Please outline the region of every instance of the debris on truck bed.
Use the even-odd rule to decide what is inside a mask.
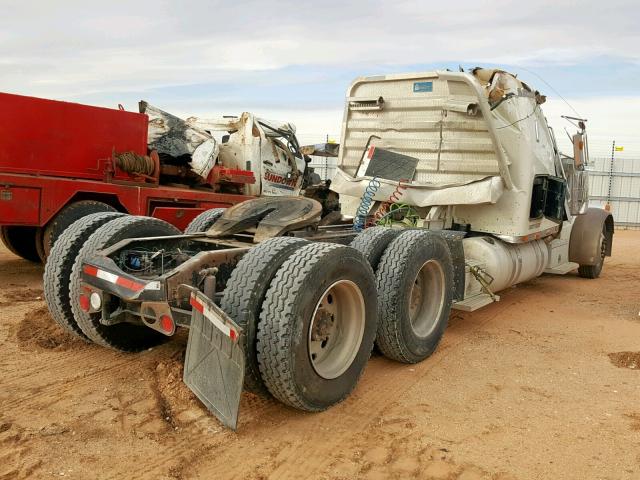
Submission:
[[[141,101],[139,104],[139,111],[149,116],[148,141],[149,148],[157,150],[161,154],[165,154],[174,157],[180,157],[184,155],[192,155],[197,148],[205,142],[213,138],[210,134],[189,124],[183,120],[152,105],[145,101]]]
[[[168,162],[177,165],[189,165],[193,173],[205,181],[213,167],[219,151],[218,143],[211,134],[194,126],[175,116],[151,105],[147,102],[141,101],[139,105],[140,112],[149,115],[148,136],[149,150],[155,150],[159,153],[161,160],[161,165]]]
[[[296,195],[302,190],[308,155],[302,152],[295,136],[295,126],[290,123],[261,119],[246,111],[239,116],[225,117],[219,119],[202,119],[194,116],[184,120],[141,100],[140,112],[149,115],[148,150],[159,152],[160,172],[168,181],[183,182],[217,190],[241,193],[249,195]]]

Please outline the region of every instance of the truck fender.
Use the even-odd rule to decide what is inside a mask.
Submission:
[[[600,235],[603,231],[606,239],[605,256],[611,256],[614,230],[614,221],[611,213],[601,208],[588,208],[584,214],[577,216],[573,224],[570,237],[569,252],[569,260],[580,265],[595,265],[600,259],[599,255],[600,241]]]
[[[436,234],[442,237],[447,243],[451,256],[453,267],[453,301],[459,301],[464,299],[465,285],[465,259],[462,239],[466,236],[465,232],[446,230],[430,230],[430,233]]]

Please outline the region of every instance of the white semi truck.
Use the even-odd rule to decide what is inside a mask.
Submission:
[[[200,232],[181,234],[160,220],[107,213],[86,217],[64,232],[45,271],[45,293],[53,318],[65,328],[88,341],[125,351],[138,351],[170,338],[180,327],[190,327],[183,380],[224,424],[236,429],[240,397],[243,388],[306,411],[321,411],[344,399],[356,385],[375,343],[386,357],[404,363],[422,362],[434,352],[445,330],[451,308],[472,311],[498,299],[500,290],[545,273],[562,274],[577,270],[582,277],[597,278],[612,247],[613,219],[607,211],[587,208],[586,170],[588,154],[584,120],[571,119],[579,129],[572,139],[573,156],[562,156],[540,107],[545,98],[508,72],[476,69],[469,73],[444,71],[359,78],[348,89],[337,172],[330,186],[339,196],[342,215],[328,214],[317,200],[304,196],[266,197],[247,201],[225,210],[204,212],[199,220]],[[313,190],[314,197],[327,199],[327,192]]]

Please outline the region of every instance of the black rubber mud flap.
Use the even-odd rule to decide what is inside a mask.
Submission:
[[[183,379],[185,383],[215,416],[227,427],[236,430],[241,394],[244,380],[245,366],[245,355],[241,346],[240,337],[243,333],[241,328],[207,297],[199,291],[191,289],[192,317],[186,353]]]

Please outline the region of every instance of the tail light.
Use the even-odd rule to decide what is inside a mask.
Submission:
[[[170,336],[174,334],[176,330],[176,324],[173,318],[170,307],[164,302],[143,302],[140,309],[142,319],[145,325],[165,335]]]
[[[173,333],[175,329],[175,325],[173,319],[168,315],[162,315],[160,318],[160,327],[163,331],[164,332],[169,335]]]
[[[86,287],[82,287],[82,292],[79,297],[79,304],[81,309],[86,312],[91,313],[98,312],[101,310],[103,301],[101,293]]]
[[[81,294],[79,297],[79,301],[80,307],[83,311],[88,312],[89,312],[91,308],[91,304],[89,296],[85,294]]]

